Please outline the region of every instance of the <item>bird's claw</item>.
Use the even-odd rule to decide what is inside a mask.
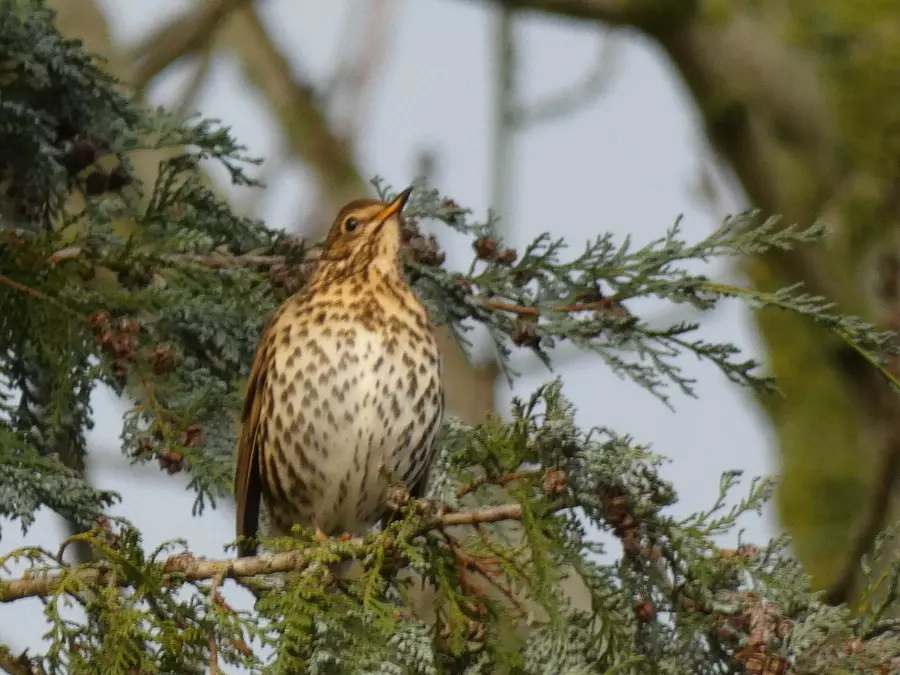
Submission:
[[[393,511],[398,511],[404,508],[410,502],[410,494],[404,482],[400,481],[389,485],[385,492],[384,496],[386,505]]]

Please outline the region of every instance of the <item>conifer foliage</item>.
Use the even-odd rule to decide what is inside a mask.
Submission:
[[[442,432],[427,500],[410,500],[401,488],[393,496],[397,514],[384,530],[360,540],[315,542],[307,531],[293,539],[265,541],[270,552],[242,560],[197,558],[178,540],[151,552],[134,525],[116,516],[117,493],[94,489],[82,476],[91,390],[103,382],[131,402],[121,448],[132,461],[190,474],[196,515],[230,497],[236,412],[256,341],[269,310],[302,285],[317,247],[235,214],[201,172],[214,163],[225,168],[235,184],[253,185],[241,147],[214,121],[181,119],[134,103],[79,44],[62,38],[39,0],[19,0],[0,4],[0,520],[28,531],[42,506],[84,526],[95,560],[76,566],[60,551],[0,548],[0,603],[42,598],[47,629],[41,647],[19,655],[0,645],[0,667],[12,673],[276,673],[756,673],[888,672],[900,668],[896,599],[900,562],[871,567],[859,607],[829,607],[818,600],[784,539],[719,548],[713,539],[733,531],[741,514],[759,510],[771,494],[771,480],[753,481],[743,497],[735,497],[738,475],[724,475],[716,504],[684,520],[670,514],[679,496],[659,475],[660,457],[600,416],[591,429],[579,428],[560,380],[551,380],[502,415],[473,426],[450,419]],[[816,243],[822,229],[787,227],[752,213],[733,218],[701,242],[685,243],[677,226],[642,248],[601,235],[576,250],[545,234],[519,253],[491,237],[492,227],[428,186],[420,185],[409,205],[404,260],[408,274],[437,322],[452,326],[461,341],[476,322],[487,327],[510,377],[509,353],[526,348],[551,365],[556,344],[571,342],[668,404],[672,390],[692,395],[694,383],[678,366],[684,352],[709,360],[737,385],[773,392],[777,386],[732,345],[704,342],[695,323],[656,328],[629,310],[629,300],[650,296],[709,310],[726,296],[802,314],[831,328],[878,369],[895,340],[794,287],[770,294],[720,283],[688,271],[685,262]],[[418,229],[423,220],[437,221],[473,239],[473,262],[465,272],[447,270],[436,240]],[[166,149],[152,185],[137,181],[131,162],[138,152]],[[426,613],[411,600],[424,579],[434,601]],[[359,573],[338,580],[333,564],[353,558]],[[242,610],[225,600],[226,586],[253,598]],[[583,598],[560,593],[562,578],[579,580]],[[612,534],[605,548],[591,533]],[[26,575],[9,571],[12,563],[28,567]]]

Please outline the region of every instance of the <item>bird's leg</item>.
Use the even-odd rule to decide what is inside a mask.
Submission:
[[[461,584],[465,594],[472,590],[474,585],[471,579],[471,572],[477,572],[489,580],[502,574],[499,558],[491,556],[481,556],[470,553],[463,548],[450,536],[445,533],[443,535],[447,548],[455,558]]]
[[[470,553],[459,546],[453,546],[452,550],[457,562],[458,567],[461,571],[466,571],[475,570],[487,577],[494,577],[500,575],[502,571],[499,558],[492,556],[482,556]]]
[[[329,540],[331,538],[326,534],[321,529],[317,527],[314,535],[313,540],[318,543],[323,543]],[[352,534],[346,531],[335,539],[340,542],[346,542],[352,539]]]

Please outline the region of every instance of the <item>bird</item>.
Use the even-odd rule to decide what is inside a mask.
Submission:
[[[409,187],[391,200],[357,199],[345,205],[336,215],[307,284],[275,309],[263,329],[253,360],[241,414],[241,427],[235,462],[236,523],[238,558],[256,555],[261,504],[266,508],[274,536],[288,536],[296,524],[314,530],[316,541],[365,535],[389,513],[384,490],[401,482],[411,496],[422,496],[444,410],[441,360],[427,311],[405,278],[401,263],[403,211],[413,189]]]

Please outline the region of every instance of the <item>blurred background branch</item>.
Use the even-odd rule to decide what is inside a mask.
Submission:
[[[126,50],[131,64],[129,75],[124,79],[138,92],[144,92],[154,78],[180,59],[187,56],[191,57],[206,50],[215,39],[217,32],[231,17],[232,13],[244,5],[251,4],[252,0],[204,0],[197,9],[186,12],[181,16],[165,23],[136,45]]]

